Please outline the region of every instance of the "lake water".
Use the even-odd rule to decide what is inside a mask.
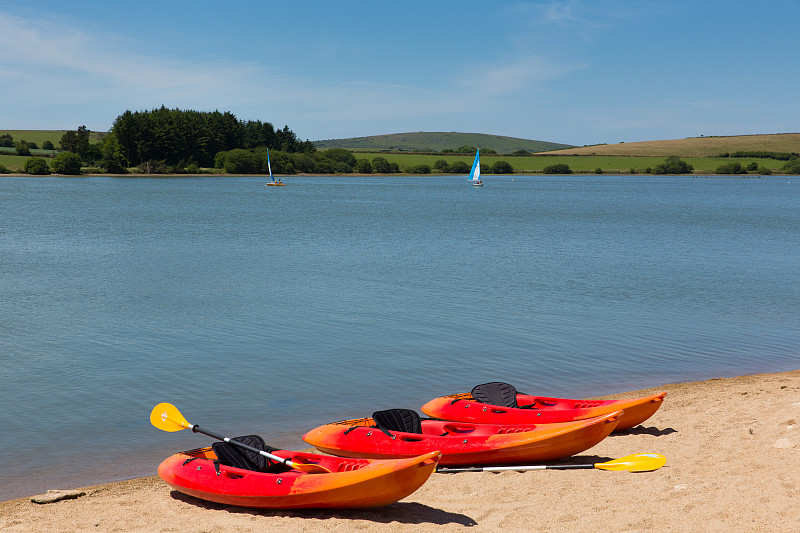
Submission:
[[[174,403],[190,422],[229,436],[259,432],[272,445],[303,449],[302,433],[325,422],[369,415],[375,410],[396,407],[418,408],[428,399],[490,381],[508,381],[526,392],[558,396],[587,397],[684,381],[800,368],[800,178],[714,179],[600,176],[486,176],[483,189],[471,188],[462,177],[289,177],[287,187],[266,187],[260,177],[206,178],[0,177],[0,472],[0,500],[155,473],[158,462],[174,451],[210,444],[210,439],[190,432],[164,433],[149,425],[149,412],[159,401]]]

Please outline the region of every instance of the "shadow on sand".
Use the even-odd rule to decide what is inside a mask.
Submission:
[[[427,524],[441,525],[454,524],[471,527],[477,525],[476,521],[466,515],[448,512],[415,502],[397,502],[383,507],[363,509],[341,510],[311,509],[286,510],[252,509],[210,502],[173,490],[170,495],[177,500],[208,509],[224,511],[235,514],[245,514],[254,516],[275,517],[292,517],[314,519],[337,519],[357,520],[380,523]]]
[[[651,435],[657,437],[672,434],[678,431],[673,428],[666,428],[662,429],[654,427],[645,427],[640,425],[626,430],[611,434],[611,437],[629,435]]]

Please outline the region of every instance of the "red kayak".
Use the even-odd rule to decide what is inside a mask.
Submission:
[[[440,454],[435,451],[412,458],[397,460],[350,459],[291,451],[270,449],[273,453],[299,464],[315,464],[327,469],[332,473],[307,473],[292,469],[280,463],[261,465],[246,468],[221,464],[220,442],[210,447],[178,453],[167,458],[158,466],[158,473],[165,482],[180,492],[209,501],[243,507],[277,509],[318,508],[358,508],[388,505],[408,496],[419,488],[435,470]]]
[[[302,438],[321,451],[339,456],[373,459],[411,457],[436,450],[442,453],[439,465],[498,465],[545,461],[567,457],[587,450],[607,437],[616,426],[622,412],[616,412],[592,419],[554,424],[480,424],[421,419],[415,412],[404,408],[375,412],[372,418],[353,419],[321,426],[306,433]]]
[[[508,424],[531,423],[545,424],[588,419],[620,410],[624,411],[614,431],[622,431],[640,424],[653,415],[663,402],[667,392],[663,392],[642,398],[619,400],[590,400],[557,398],[537,396],[518,393],[514,387],[506,383],[494,382],[477,386],[469,393],[455,394],[434,399],[423,405],[421,409],[427,415],[437,419],[478,423],[504,423]]]

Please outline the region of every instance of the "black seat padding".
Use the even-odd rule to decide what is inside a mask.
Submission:
[[[421,418],[415,411],[408,409],[388,409],[390,410],[377,411],[371,416],[380,430],[393,431],[422,434]]]
[[[514,386],[507,383],[499,382],[492,382],[490,383],[482,384],[474,387],[471,392],[474,399],[479,402],[494,405],[502,406],[512,408],[518,408],[517,399],[517,392]]]
[[[263,472],[279,473],[291,470],[291,468],[281,463],[273,461],[264,456],[229,443],[223,442],[212,443],[212,448],[220,463],[227,466],[248,470]],[[266,445],[262,437],[258,435],[247,435],[230,439],[260,450],[268,452],[272,452],[276,449]]]

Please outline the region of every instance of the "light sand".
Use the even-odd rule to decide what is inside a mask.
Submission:
[[[671,385],[613,396],[630,398],[665,389],[669,394],[660,410],[641,427],[608,438],[578,458],[590,463],[640,452],[661,453],[667,457],[666,467],[650,473],[612,472],[597,470],[435,474],[421,489],[404,500],[383,508],[349,511],[267,511],[243,509],[203,502],[171,490],[157,476],[86,488],[86,497],[42,505],[23,499],[0,502],[0,532],[241,532],[298,531],[325,532],[488,531],[627,532],[644,531],[795,532],[800,530],[800,371]]]

